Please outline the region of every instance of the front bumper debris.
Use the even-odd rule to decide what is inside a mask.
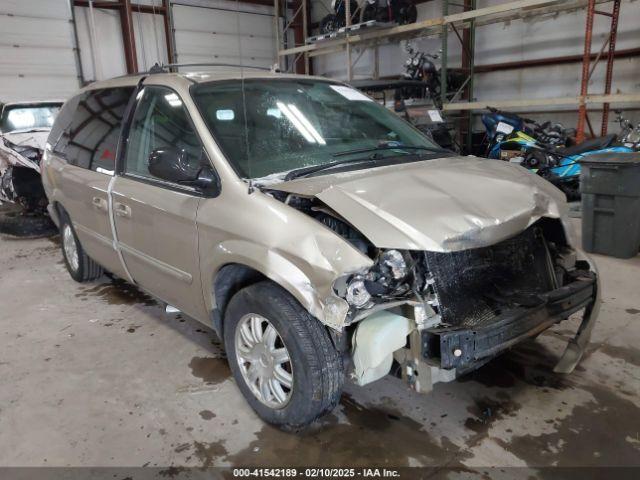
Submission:
[[[460,373],[476,368],[505,350],[527,338],[533,337],[574,313],[584,308],[585,312],[582,324],[575,339],[571,341],[563,358],[556,368],[556,371],[569,373],[577,364],[588,341],[597,312],[598,298],[597,277],[595,273],[586,271],[579,274],[572,282],[562,287],[543,294],[535,294],[535,304],[513,308],[502,312],[490,321],[473,327],[451,326],[439,326],[423,330],[421,337],[421,344],[422,355],[425,360],[439,359],[440,367],[446,369],[455,369]]]

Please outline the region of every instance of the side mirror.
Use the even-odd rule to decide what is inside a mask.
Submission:
[[[203,162],[196,168],[190,165],[185,151],[169,147],[169,148],[155,150],[150,154],[148,167],[151,174],[159,179],[191,186],[196,188],[206,195],[212,197],[217,196],[220,190],[220,180],[213,168]],[[207,158],[203,150],[203,158]]]
[[[148,165],[149,172],[154,176],[160,179],[177,183],[189,182],[197,179],[199,171],[194,169],[189,164],[186,151],[171,147],[154,150],[149,156]]]
[[[220,192],[221,187],[219,178],[213,169],[209,165],[202,167],[194,181],[190,182],[190,184],[197,188],[204,194],[207,196],[213,197],[217,196]]]

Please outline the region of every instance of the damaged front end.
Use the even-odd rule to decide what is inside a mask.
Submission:
[[[360,384],[366,384],[389,373],[394,360],[401,368],[402,376],[418,391],[429,390],[434,382],[451,380],[482,365],[519,342],[536,335],[584,308],[584,318],[577,338],[571,342],[565,355],[556,368],[560,372],[571,372],[579,360],[595,320],[598,289],[596,273],[586,260],[578,260],[575,252],[565,241],[561,225],[557,220],[541,219],[522,233],[491,246],[454,252],[424,252],[388,250],[381,252],[375,265],[369,271],[350,275],[336,282],[336,293],[346,299],[351,306],[349,322],[358,322],[352,337],[355,381]]]
[[[355,382],[364,385],[397,370],[418,391],[429,391],[433,383],[452,380],[480,366],[521,341],[534,336],[583,309],[583,321],[555,370],[567,374],[575,368],[588,342],[599,308],[599,290],[596,269],[573,245],[563,199],[555,189],[527,172],[490,163],[481,170],[478,163],[448,159],[446,163],[434,161],[425,166],[400,166],[395,168],[346,173],[279,184],[268,189],[274,197],[321,222],[373,261],[371,267],[342,274],[333,282],[332,294],[346,305],[340,322],[324,322],[348,340]],[[473,187],[484,183],[488,187],[482,192]]]
[[[37,142],[32,141],[34,135],[41,134],[38,132],[31,135],[26,134],[18,135],[13,133],[2,135],[0,139],[0,201],[19,204],[25,212],[34,213],[45,213],[47,201],[40,175],[40,165],[44,151]],[[8,139],[11,135],[12,140]]]

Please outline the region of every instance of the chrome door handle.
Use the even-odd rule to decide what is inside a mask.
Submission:
[[[93,197],[92,200],[92,204],[96,209],[101,210],[106,212],[108,209],[107,201],[105,199],[98,197]]]
[[[118,216],[127,218],[131,218],[131,208],[128,206],[121,203],[116,203],[115,206],[115,214]]]

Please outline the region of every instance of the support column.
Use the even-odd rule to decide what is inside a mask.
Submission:
[[[135,39],[133,26],[131,0],[123,0],[120,7],[120,16],[123,39],[124,52],[127,70],[129,74],[138,72],[138,66]]]
[[[620,0],[615,0],[611,16],[611,25],[607,63],[606,69],[605,86],[605,96],[611,93],[613,69],[617,36],[618,23],[621,3]],[[601,133],[602,136],[607,135],[610,104],[606,102],[603,106]]]

